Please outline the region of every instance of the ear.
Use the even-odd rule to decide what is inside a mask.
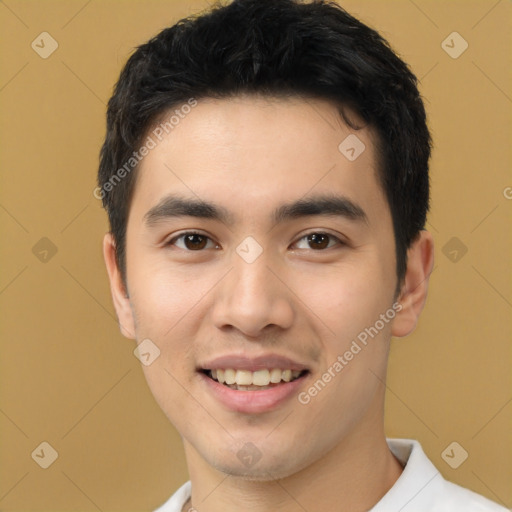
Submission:
[[[112,297],[118,320],[120,330],[124,337],[135,339],[135,324],[129,298],[118,267],[116,257],[116,246],[112,235],[109,231],[104,237],[103,244],[103,254],[109,278]]]
[[[398,301],[402,305],[402,309],[398,312],[393,322],[391,334],[396,337],[401,337],[406,336],[412,332],[416,326],[420,315],[426,301],[429,279],[433,268],[434,258],[434,249],[432,236],[428,231],[422,230],[413,242],[407,252],[407,267],[406,272]]]

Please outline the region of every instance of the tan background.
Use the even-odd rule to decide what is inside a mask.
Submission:
[[[133,48],[183,16],[208,6],[205,1],[32,1],[8,0],[0,3],[0,41],[2,50],[0,71],[1,245],[0,260],[1,355],[0,378],[0,508],[5,511],[152,510],[188,478],[179,437],[151,397],[134,353],[135,343],[122,338],[117,328],[101,254],[101,239],[107,228],[106,215],[92,194],[105,123],[105,106],[121,68]],[[342,5],[386,36],[420,78],[436,146],[432,163],[433,208],[428,222],[436,243],[436,265],[431,282],[429,301],[417,331],[408,338],[393,341],[387,394],[387,436],[417,438],[444,477],[512,507],[512,441],[511,322],[512,178],[510,174],[511,74],[510,1],[347,0]],[[30,454],[45,440],[58,452],[58,459],[47,469],[40,468]],[[42,31],[49,32],[60,47],[44,60],[30,46]],[[455,440],[470,454],[458,469],[452,469],[440,455]],[[440,44],[456,30],[470,45],[456,60],[449,56]],[[48,241],[38,242],[46,236],[58,250],[53,256]]]

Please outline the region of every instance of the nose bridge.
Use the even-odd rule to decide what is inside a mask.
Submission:
[[[267,325],[276,325],[283,328],[289,327],[293,320],[293,310],[289,295],[284,285],[276,276],[270,267],[270,259],[266,253],[262,252],[256,257],[246,258],[247,253],[233,254],[233,267],[218,290],[218,294],[214,308],[214,321],[218,327],[232,326],[250,336],[257,336]]]
[[[261,255],[254,261],[249,262],[241,258],[234,258],[234,267],[232,272],[233,286],[233,298],[237,298],[241,304],[259,301],[262,303],[271,300],[273,285],[270,281],[275,277],[269,269],[269,262],[267,256]]]

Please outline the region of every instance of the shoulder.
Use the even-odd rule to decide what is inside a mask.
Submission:
[[[468,489],[443,479],[443,487],[438,510],[444,512],[462,510],[469,512],[508,512],[508,510],[500,505]]]
[[[404,467],[402,474],[392,487],[375,506],[371,512],[388,512],[392,510],[399,510],[403,512],[460,512],[508,512],[507,509],[472,491],[446,480],[428,458],[417,440],[407,439],[387,439],[388,445],[391,451]]]

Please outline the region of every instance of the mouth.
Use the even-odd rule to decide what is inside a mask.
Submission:
[[[237,391],[261,391],[270,389],[281,386],[288,383],[293,382],[306,376],[310,372],[307,370],[297,370],[276,368],[264,369],[260,369],[253,371],[241,369],[226,368],[224,369],[219,368],[215,369],[201,369],[200,371],[210,379],[224,386]]]
[[[282,407],[293,406],[291,401],[307,383],[312,371],[308,364],[284,355],[269,353],[249,356],[241,353],[232,353],[218,356],[214,359],[203,361],[197,366],[197,371],[205,391],[212,399],[227,411],[245,414],[261,414],[275,411]]]

